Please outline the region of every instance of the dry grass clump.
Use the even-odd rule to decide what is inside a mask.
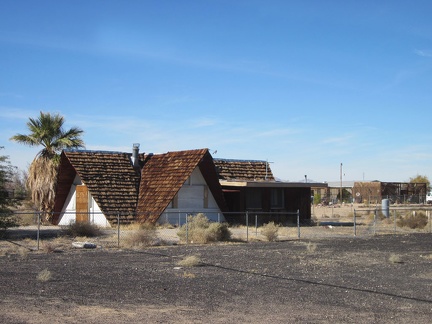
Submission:
[[[21,226],[27,226],[35,224],[37,224],[37,217],[34,213],[30,211],[28,212],[20,211],[20,213],[16,215],[18,223]]]
[[[37,277],[36,277],[38,281],[45,282],[51,279],[52,274],[51,273],[48,269],[45,269],[38,273]]]
[[[15,247],[12,247],[4,249],[0,249],[0,258],[1,256],[5,256],[9,257],[13,255],[17,255],[21,257],[23,259],[27,257],[29,252],[29,249],[24,247],[19,247],[13,246]]]
[[[135,247],[142,247],[155,245],[157,241],[157,235],[156,228],[154,225],[147,223],[138,225],[140,226],[137,229],[133,230],[129,233],[127,235],[122,241],[123,245],[130,248]]]
[[[432,254],[427,254],[429,255],[421,255],[421,257],[427,259],[432,260]]]
[[[56,251],[56,247],[54,243],[53,245],[53,242],[45,242],[43,243],[42,244],[42,251],[49,254],[50,253],[54,253]]]
[[[187,267],[193,267],[200,266],[201,264],[201,262],[198,256],[197,256],[191,255],[193,256],[188,256],[178,262],[177,263],[178,266]]]
[[[184,272],[182,276],[184,278],[188,278],[192,279],[196,277],[196,275],[192,273],[186,272]]]
[[[97,225],[89,223],[78,223],[76,222],[64,227],[63,226],[64,232],[65,234],[69,236],[76,237],[96,237],[101,235],[102,233],[100,229]]]
[[[270,222],[262,226],[261,230],[261,234],[269,241],[271,242],[276,241],[278,236],[279,226],[277,225],[273,222]]]
[[[224,241],[228,241],[231,237],[231,233],[228,228],[228,225],[223,223],[211,223],[203,213],[199,213],[194,216],[188,216],[187,224],[182,225],[177,233],[181,241],[191,243],[196,243],[203,244],[211,242]]]
[[[57,252],[63,250],[70,248],[71,244],[71,239],[70,239],[66,237],[56,237],[56,238],[46,241],[42,243],[42,250],[47,253]]]
[[[310,253],[312,253],[316,251],[317,245],[316,243],[308,242],[306,246],[307,251]]]
[[[402,259],[399,255],[393,254],[391,254],[389,258],[389,262],[394,263],[403,263]]]
[[[404,217],[400,217],[397,221],[397,225],[400,227],[408,227],[412,229],[422,229],[427,226],[428,220],[428,219],[425,213],[420,211],[421,212],[411,212],[407,213]]]

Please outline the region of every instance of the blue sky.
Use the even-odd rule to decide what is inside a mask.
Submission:
[[[29,117],[38,117],[39,111],[59,113],[66,118],[66,127],[82,127],[86,149],[130,151],[133,143],[141,143],[141,151],[156,153],[208,147],[216,158],[268,160],[275,176],[284,180],[299,181],[306,177],[318,181],[338,181],[342,162],[345,180],[406,181],[419,173],[432,179],[432,131],[430,126],[432,101],[432,1],[270,1],[253,0],[111,1],[17,1],[1,0],[0,5],[0,145],[5,147],[0,153],[9,156],[12,164],[25,169],[39,150],[12,143],[9,138],[17,133],[27,133],[26,124]]]

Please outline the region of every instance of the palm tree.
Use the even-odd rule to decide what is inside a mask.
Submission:
[[[29,118],[27,125],[30,135],[18,134],[11,137],[10,140],[30,146],[42,146],[42,148],[38,153],[29,168],[27,186],[32,194],[32,200],[36,207],[45,213],[46,221],[50,218],[49,214],[52,210],[54,206],[55,187],[60,159],[60,154],[63,149],[76,148],[81,148],[85,146],[81,136],[83,132],[80,128],[74,127],[66,131],[63,128],[64,118],[58,114],[53,114],[40,112],[39,118]]]

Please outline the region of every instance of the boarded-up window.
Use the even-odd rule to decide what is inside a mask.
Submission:
[[[204,206],[204,186],[200,185],[193,185],[189,186],[183,186],[179,193],[178,202],[178,208],[187,208],[191,209],[198,208],[203,208]]]
[[[76,187],[76,222],[79,223],[83,223],[88,222],[89,218],[89,195],[88,188],[84,185],[80,185]]]

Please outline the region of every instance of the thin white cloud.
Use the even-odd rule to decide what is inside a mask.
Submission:
[[[417,49],[413,52],[417,55],[423,57],[432,57],[432,50],[419,50]]]
[[[322,143],[325,144],[344,144],[351,143],[352,141],[353,135],[342,135],[344,136],[325,138],[327,139],[323,139]]]
[[[196,128],[200,128],[205,127],[214,126],[218,124],[218,120],[213,118],[204,117],[196,120],[192,121],[192,127]]]
[[[161,99],[163,105],[167,105],[167,106],[180,104],[196,102],[200,100],[199,99],[192,96],[187,95],[183,96],[162,98],[158,98]]]
[[[265,138],[269,138],[273,137],[278,138],[282,137],[301,133],[301,131],[297,129],[285,128],[273,128],[271,127],[273,126],[269,125],[265,127],[264,125],[264,131],[260,131],[256,132],[256,130],[254,130],[255,134],[254,136],[255,138],[260,137]],[[265,130],[265,129],[269,129],[267,130]]]
[[[22,109],[18,108],[14,108],[2,106],[0,106],[0,118],[15,119],[23,119],[28,120],[29,117],[34,117],[36,111],[32,110]],[[38,111],[37,114],[39,113]]]

